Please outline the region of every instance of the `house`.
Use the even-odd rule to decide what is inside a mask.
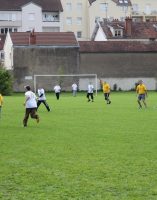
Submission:
[[[70,32],[37,32],[31,31],[33,32],[25,32],[9,33],[8,31],[6,38],[4,47],[5,59],[4,64],[5,68],[13,71],[14,77],[14,91],[23,91],[24,85],[29,84],[33,86],[34,75],[68,74],[73,74],[78,73],[79,67],[79,46],[74,33]],[[46,89],[52,90],[52,79],[46,78],[39,81],[42,85],[47,82],[48,88]],[[53,79],[54,82],[57,79]]]
[[[93,33],[92,40],[97,41],[114,41],[112,40],[124,41],[128,40],[129,41],[143,41],[156,40],[157,38],[157,22],[138,22],[132,21],[132,18],[127,17],[124,22],[117,20],[117,19],[110,22],[105,20],[102,22],[98,22]]]
[[[0,0],[0,33],[5,34],[9,31],[10,32],[23,32],[30,31],[34,29],[38,32],[42,32],[42,31],[46,32],[61,31],[62,29],[60,14],[63,10],[60,0],[43,0],[45,1],[39,0]]]

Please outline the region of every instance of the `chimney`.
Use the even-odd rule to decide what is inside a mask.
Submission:
[[[30,34],[30,45],[35,45],[36,43],[36,37],[34,29],[33,29],[31,33]]]
[[[126,35],[127,37],[131,37],[132,35],[132,18],[128,17],[125,19],[125,29]]]

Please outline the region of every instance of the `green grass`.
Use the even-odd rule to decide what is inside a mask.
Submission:
[[[111,93],[112,105],[105,105],[103,94],[99,93],[94,103],[87,103],[85,94],[79,94],[76,98],[71,96],[71,94],[62,94],[61,98],[58,102],[53,95],[47,95],[47,100],[52,110],[49,114],[43,105],[39,108],[40,123],[36,125],[36,121],[29,119],[27,128],[22,128],[22,122],[24,114],[24,109],[23,105],[24,95],[16,95],[9,97],[4,97],[4,104],[0,121],[0,199],[5,200],[108,200],[157,200],[157,93],[149,93],[148,101],[148,108],[139,110],[137,105],[135,93],[129,93]]]

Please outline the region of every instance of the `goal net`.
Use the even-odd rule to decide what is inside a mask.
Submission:
[[[89,83],[92,83],[94,87],[95,92],[97,95],[97,74],[69,74],[65,75],[34,75],[34,90],[36,94],[38,88],[41,87],[42,87],[46,90],[44,91],[53,91],[54,86],[58,84],[61,86],[63,92],[64,91],[71,91],[72,89],[72,84],[75,83],[78,85],[78,90],[81,91],[87,91],[87,87]]]

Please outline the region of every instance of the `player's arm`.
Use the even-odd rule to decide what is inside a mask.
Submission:
[[[27,101],[31,98],[28,96],[27,97],[26,95],[25,100],[23,104],[25,106]]]
[[[38,96],[41,97],[43,96],[43,93],[42,93]]]
[[[139,90],[138,85],[136,88],[136,94],[138,94]]]

